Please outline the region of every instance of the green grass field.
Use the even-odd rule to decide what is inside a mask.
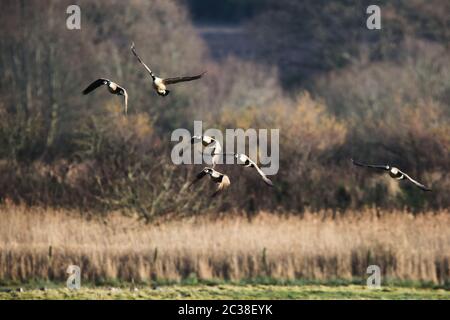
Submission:
[[[77,290],[70,290],[66,288],[52,288],[44,290],[26,289],[22,292],[15,291],[5,292],[4,288],[0,294],[0,299],[396,299],[450,299],[450,291],[443,289],[397,287],[387,287],[379,289],[369,289],[364,286],[353,285],[339,286],[311,285],[234,285],[230,284],[210,285],[200,284],[202,285],[176,285],[160,286],[155,288],[149,287],[141,287],[134,292],[128,288],[98,287],[88,287]]]

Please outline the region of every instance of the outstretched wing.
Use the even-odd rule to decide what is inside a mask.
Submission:
[[[100,78],[91,83],[87,88],[82,91],[82,92],[84,95],[88,94],[93,91],[99,87],[103,85],[106,85],[110,80],[102,78]]]
[[[212,157],[212,165],[214,169],[217,163],[218,165],[218,163],[220,159],[220,155],[222,151],[222,149],[221,145],[218,140],[214,139],[213,141],[214,141],[213,145],[207,146],[213,148]]]
[[[401,171],[400,170],[401,174],[402,174],[411,182],[421,189],[425,191],[432,191],[432,190],[424,185],[413,179],[408,175],[405,173]]]
[[[361,166],[366,167],[378,169],[389,170],[389,167],[386,165],[374,165],[361,163],[356,161],[352,159],[351,158],[352,163],[357,166]]]
[[[202,136],[192,136],[191,139],[191,144],[194,144],[198,142],[202,141]]]
[[[125,110],[124,108],[125,115],[127,115],[127,110],[128,106],[127,108],[128,102],[128,95],[127,91],[123,88],[122,89],[124,93],[124,106]]]
[[[132,52],[136,57],[141,64],[142,64],[152,77],[153,79],[154,75],[153,72],[151,70],[143,61],[137,53],[135,49],[135,46],[134,41],[131,46],[131,50]]]
[[[212,159],[212,167],[213,169],[218,162],[222,153],[222,147],[219,141],[211,137],[208,138],[211,138],[211,142],[207,145],[204,147],[203,152],[202,151],[203,156],[210,156]],[[191,139],[191,144],[194,144],[200,141],[201,141],[203,145],[204,140],[202,139],[206,136],[193,136]],[[206,148],[207,150],[212,149],[212,154],[209,154],[205,153]]]
[[[195,179],[190,183],[189,187],[191,186],[200,180],[207,174],[206,171],[207,168],[204,168],[202,171],[197,174]]]
[[[187,76],[181,77],[167,78],[163,79],[163,83],[166,85],[175,84],[180,82],[184,82],[196,80],[201,78],[206,72],[206,71],[202,73],[194,76]]]
[[[217,184],[217,186],[216,190],[212,195],[211,197],[215,197],[216,196],[221,192],[227,188],[229,187],[230,183],[229,177],[226,175],[224,175],[222,179],[222,182]]]
[[[272,182],[266,175],[258,166],[257,164],[252,161],[253,164],[255,168],[266,184],[272,187],[274,186]]]

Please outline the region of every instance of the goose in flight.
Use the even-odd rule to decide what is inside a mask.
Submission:
[[[246,167],[255,168],[256,170],[262,178],[264,182],[268,185],[272,187],[274,186],[272,182],[266,175],[253,160],[250,159],[247,155],[243,154],[233,154],[234,158],[237,159],[237,164]]]
[[[215,166],[218,162],[219,161],[222,150],[222,148],[220,142],[214,138],[210,136],[206,136],[202,135],[203,136],[193,136],[191,139],[191,144],[194,144],[200,141],[205,148],[210,148],[213,150],[212,155],[212,167],[214,168]]]
[[[196,75],[192,76],[188,76],[169,78],[162,78],[155,76],[151,69],[147,66],[136,52],[134,42],[133,42],[131,46],[131,50],[138,60],[144,67],[151,76],[153,81],[152,84],[158,95],[163,96],[167,96],[171,91],[167,89],[167,85],[175,84],[180,82],[184,82],[196,80],[201,78],[206,72]]]
[[[126,115],[127,114],[127,110],[128,96],[127,91],[116,83],[108,79],[102,78],[100,78],[91,83],[82,93],[86,95],[103,85],[107,85],[107,87],[110,93],[115,95],[124,96],[125,102],[124,108],[125,114]]]
[[[425,191],[432,191],[431,189],[422,184],[415,180],[405,173],[399,169],[398,168],[387,165],[378,165],[364,164],[351,159],[352,163],[357,166],[362,166],[371,168],[380,169],[388,172],[391,178],[398,180],[402,180],[406,179],[421,189]]]
[[[212,197],[214,197],[222,191],[226,189],[230,186],[230,181],[228,176],[217,171],[212,168],[208,167],[205,167],[201,172],[197,174],[196,179],[188,186],[192,186],[195,183],[202,179],[204,176],[209,175],[211,179],[216,185],[216,190],[212,195]]]

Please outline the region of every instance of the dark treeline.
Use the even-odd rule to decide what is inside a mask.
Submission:
[[[369,0],[311,1],[280,0],[267,2],[263,11],[247,24],[259,50],[255,53],[263,62],[275,64],[281,69],[280,78],[286,88],[300,84],[314,91],[314,85],[308,83],[314,76],[354,64],[364,56],[371,63],[386,61],[402,61],[408,56],[401,44],[412,39],[416,41],[422,40],[432,44],[439,44],[448,49],[450,41],[450,2],[443,0],[433,0],[429,1],[417,0],[408,1],[402,0]],[[378,5],[381,9],[381,20],[382,28],[379,32],[370,30],[365,26],[368,16],[366,9],[371,5]]]
[[[223,0],[219,1],[201,0],[182,0],[188,7],[192,17],[196,22],[201,23],[228,24],[241,22],[254,16],[266,8],[267,4],[271,2],[268,0]]]
[[[383,30],[370,32],[366,29],[364,5],[358,1],[268,1],[245,25],[253,36],[259,55],[251,62],[232,56],[219,64],[208,58],[208,50],[194,29],[185,1],[78,1],[82,11],[82,30],[66,30],[66,9],[71,1],[19,1],[5,0],[0,13],[0,200],[35,205],[74,207],[83,209],[136,211],[147,220],[158,216],[185,215],[209,211],[302,211],[305,207],[342,209],[372,206],[425,210],[449,206],[450,88],[449,19],[446,1],[402,1],[382,2]],[[172,130],[179,127],[192,129],[193,120],[202,120],[208,128],[280,128],[280,172],[272,179],[277,187],[268,189],[253,171],[233,166],[219,166],[218,170],[229,174],[232,184],[228,192],[213,201],[204,195],[212,186],[206,182],[193,189],[186,188],[201,166],[174,166],[170,160]],[[207,76],[197,82],[179,86],[165,99],[152,93],[150,79],[128,50],[132,41],[155,72],[165,77],[208,70]],[[408,183],[398,183],[381,174],[350,166],[350,157],[364,161],[397,165],[435,190],[426,194]],[[125,86],[130,94],[128,118],[122,115],[122,99],[101,90],[85,97],[80,92],[97,77],[105,77]]]

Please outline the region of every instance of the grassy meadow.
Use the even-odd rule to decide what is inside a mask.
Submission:
[[[0,292],[0,299],[94,299],[99,300],[124,299],[128,300],[137,299],[230,299],[344,299],[388,299],[392,300],[403,299],[450,299],[450,294],[448,290],[440,289],[393,287],[383,288],[378,290],[356,285],[338,286],[312,285],[291,285],[287,286],[273,285],[238,285],[225,284],[221,285],[179,285],[163,286],[154,288],[148,287],[132,290],[128,288],[100,287],[95,288],[91,287],[81,289],[76,291],[61,287],[44,291],[35,289],[22,292]]]
[[[385,212],[374,209],[342,213],[327,211],[297,215],[276,215],[263,212],[250,219],[236,214],[225,215],[213,218],[206,215],[169,221],[161,221],[151,225],[142,223],[138,219],[113,213],[102,218],[73,211],[7,205],[0,207],[0,274],[1,284],[0,298],[97,298],[102,299],[127,298],[280,298],[449,298],[450,216],[447,210],[416,215],[401,211]],[[63,289],[67,278],[66,269],[71,264],[80,265],[82,278],[82,291],[73,292]],[[380,266],[382,274],[382,290],[370,290],[365,287],[367,267],[373,264]],[[131,282],[141,289],[135,292],[126,287]],[[7,291],[22,286],[26,292]],[[36,290],[45,285],[49,291]]]

